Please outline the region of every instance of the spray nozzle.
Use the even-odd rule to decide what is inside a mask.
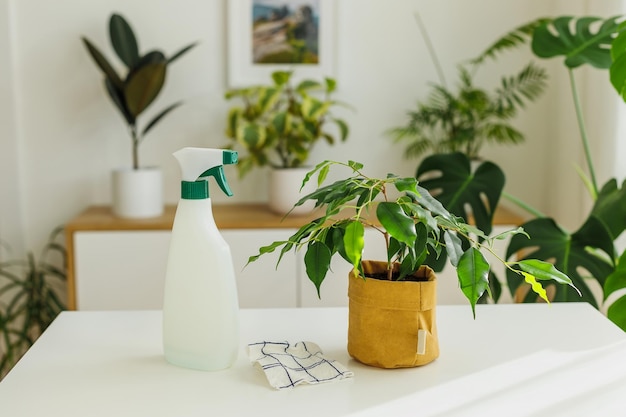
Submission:
[[[206,180],[197,181],[200,179],[210,176],[214,177],[221,190],[228,196],[232,196],[233,194],[227,182],[222,165],[236,164],[238,160],[238,155],[236,151],[216,149],[187,147],[175,152],[173,155],[178,160],[181,167],[183,184],[182,191],[182,197],[194,199],[203,198],[208,198],[208,188]]]

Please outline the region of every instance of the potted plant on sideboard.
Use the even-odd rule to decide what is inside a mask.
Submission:
[[[331,98],[336,89],[335,79],[325,78],[323,83],[308,78],[293,86],[291,71],[276,71],[271,74],[272,84],[228,90],[225,95],[226,100],[237,98],[244,104],[232,107],[228,114],[226,136],[230,139],[229,148],[243,148],[245,151],[239,161],[238,167],[240,175],[245,176],[253,167],[270,166],[269,205],[271,210],[283,215],[291,209],[300,197],[297,193],[305,173],[311,169],[307,165],[311,150],[321,139],[332,145],[337,142],[336,135],[326,130],[327,123],[333,123],[337,127],[339,140],[343,142],[347,139],[349,132],[347,123],[330,112],[339,103]],[[308,204],[296,208],[291,214],[304,214],[310,212],[312,206]],[[321,92],[323,97],[316,97],[316,92]]]
[[[165,82],[168,65],[195,46],[195,42],[186,46],[168,58],[158,49],[140,55],[137,39],[129,23],[119,14],[112,14],[109,20],[109,35],[111,43],[116,54],[126,67],[126,76],[121,76],[95,45],[84,36],[82,40],[88,52],[104,76],[105,88],[110,98],[125,120],[131,137],[132,169],[120,169],[113,172],[113,211],[117,216],[138,218],[159,216],[163,211],[163,196],[161,170],[156,167],[141,167],[139,160],[139,147],[147,134],[169,113],[183,103],[179,102],[171,104],[158,113],[140,129],[138,119],[160,94]]]
[[[485,291],[489,292],[489,264],[481,251],[491,252],[494,240],[525,232],[518,228],[490,238],[449,212],[412,178],[403,178],[390,174],[385,178],[371,178],[362,173],[363,165],[356,162],[343,163],[326,161],[319,164],[304,177],[303,185],[317,173],[317,189],[299,200],[296,205],[311,201],[325,210],[321,217],[305,224],[287,240],[275,242],[260,248],[258,254],[250,257],[249,262],[253,262],[263,255],[280,249],[279,262],[288,251],[306,248],[304,259],[307,275],[319,292],[334,256],[339,255],[353,267],[349,277],[349,314],[348,351],[355,358],[364,363],[385,368],[408,367],[423,365],[435,359],[439,353],[435,315],[436,275],[422,264],[429,252],[440,253],[445,250],[452,265],[456,268],[460,289],[469,301],[474,314],[477,301]],[[522,276],[539,296],[546,297],[539,280],[553,280],[562,284],[572,285],[571,280],[549,263],[535,260],[511,261],[506,262],[498,258],[514,273]],[[378,261],[363,260],[362,255],[366,242],[365,227],[376,231],[385,242],[386,251]],[[322,185],[331,168],[336,166],[348,168],[351,175],[327,185]],[[470,244],[464,247],[461,238]]]

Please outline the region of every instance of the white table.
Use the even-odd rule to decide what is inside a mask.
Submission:
[[[546,305],[495,305],[477,306],[477,320],[473,320],[469,306],[440,306],[438,311],[441,357],[434,362],[421,368],[385,370],[365,366],[351,359],[346,350],[347,308],[241,310],[241,352],[233,369],[215,372],[195,371],[176,367],[164,361],[161,344],[161,313],[156,311],[110,312],[63,312],[0,384],[0,417],[55,416],[105,417],[124,416],[285,416],[398,415],[441,416],[508,415],[567,416],[580,415],[609,416],[626,391],[626,335],[589,305],[580,303]],[[277,391],[270,387],[261,371],[251,366],[244,352],[246,343],[262,340],[308,340],[318,343],[326,355],[347,365],[355,374],[354,378],[337,382]],[[586,408],[597,412],[575,413]],[[532,406],[533,398],[537,398],[538,406]]]

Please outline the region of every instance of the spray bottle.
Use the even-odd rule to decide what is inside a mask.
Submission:
[[[230,367],[237,357],[239,332],[238,323],[238,303],[235,277],[230,248],[221,235],[214,221],[209,193],[208,178],[212,176],[225,194],[232,195],[224,174],[223,165],[237,163],[237,152],[227,150],[186,147],[173,154],[180,164],[182,173],[181,194],[173,225],[166,274],[163,313],[163,341],[166,360],[174,365],[201,370],[218,370]]]

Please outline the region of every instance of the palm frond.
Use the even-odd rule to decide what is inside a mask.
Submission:
[[[483,62],[487,59],[494,59],[499,54],[507,50],[516,48],[527,43],[531,40],[534,30],[541,25],[552,20],[551,18],[539,18],[530,22],[518,27],[501,37],[492,44],[476,58],[470,61],[470,64],[477,65]]]
[[[513,111],[507,116],[509,117],[515,114],[518,106],[523,108],[526,101],[532,101],[538,98],[543,92],[547,85],[547,74],[545,70],[531,62],[516,75],[502,78],[500,88],[496,89],[496,104],[498,111]]]

